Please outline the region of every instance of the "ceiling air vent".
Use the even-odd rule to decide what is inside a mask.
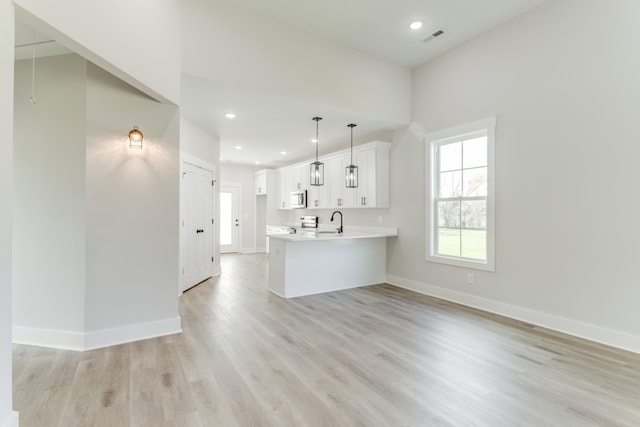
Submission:
[[[428,35],[422,39],[422,42],[426,43],[427,42],[438,37],[442,36],[445,32],[443,29],[439,29],[432,33],[433,34]]]

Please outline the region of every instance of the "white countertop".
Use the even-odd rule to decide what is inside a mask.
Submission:
[[[330,232],[326,232],[335,230],[335,227],[330,228],[310,229],[302,229],[298,228],[296,234],[272,233],[267,233],[267,237],[295,242],[323,240],[337,240],[352,239],[373,238],[390,237],[397,236],[398,232],[397,228],[387,227],[374,227],[344,226],[344,233]]]

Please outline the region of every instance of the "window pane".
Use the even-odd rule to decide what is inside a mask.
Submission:
[[[462,171],[444,172],[440,174],[440,181],[439,198],[456,198],[461,196],[462,192]]]
[[[460,228],[460,201],[438,201],[438,227],[445,227]]]
[[[465,229],[461,230],[462,242],[461,255],[466,258],[481,260],[486,260],[486,230],[472,230]]]
[[[486,209],[486,200],[480,201],[466,201],[462,202],[462,228],[469,229],[486,229],[486,218],[487,214]]]
[[[438,244],[437,253],[441,255],[460,256],[460,229],[438,228]]]
[[[439,146],[439,168],[440,172],[462,169],[462,142],[458,142],[456,143],[448,144]]]
[[[463,163],[463,168],[467,169],[482,166],[487,166],[487,139],[486,135],[481,137],[463,141],[464,156]]]
[[[483,197],[487,195],[487,167],[482,167],[463,171],[463,196],[468,197]]]

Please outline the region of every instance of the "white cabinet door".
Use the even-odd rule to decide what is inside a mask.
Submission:
[[[328,208],[342,208],[344,204],[343,187],[344,187],[343,166],[344,156],[340,157],[337,157],[327,161],[325,165],[325,182],[328,183]]]
[[[292,191],[288,189],[290,178],[290,174],[288,173],[289,169],[281,169],[277,175],[278,196],[277,207],[279,209],[285,209],[289,208],[289,192]]]
[[[351,164],[351,159],[349,154],[336,157],[328,161],[325,167],[326,168],[329,182],[328,193],[329,203],[328,208],[351,208],[355,207],[354,201],[355,197],[355,189],[345,187],[346,180],[345,177],[345,168]]]
[[[377,207],[376,198],[376,149],[370,149],[354,154],[354,161],[358,168],[358,177],[359,181],[358,186],[355,190],[355,207]]]
[[[351,159],[350,155],[343,158],[341,170],[339,172],[341,182],[342,194],[342,203],[341,207],[346,208],[350,208],[359,206],[355,202],[356,189],[346,187],[346,169],[351,163]],[[357,165],[355,156],[354,154],[354,164]]]
[[[326,172],[327,172],[326,165],[325,166],[325,178],[324,185],[320,186],[309,186],[308,192],[308,196],[307,207],[310,209],[321,209],[330,207],[329,202],[328,190],[329,184],[328,184]]]
[[[267,195],[267,171],[265,170],[263,171],[259,171],[254,174],[254,178],[255,194],[258,195]]]
[[[292,168],[291,175],[291,179],[292,187],[289,191],[303,190],[307,189],[310,185],[309,170],[309,166],[302,165]]]

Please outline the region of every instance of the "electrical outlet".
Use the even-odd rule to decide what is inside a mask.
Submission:
[[[472,273],[468,273],[467,276],[467,283],[470,284],[474,284],[475,278],[474,274]]]

